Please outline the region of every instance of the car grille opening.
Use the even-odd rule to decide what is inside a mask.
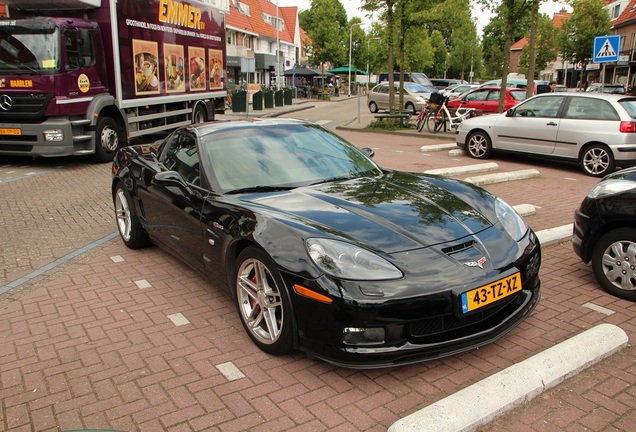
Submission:
[[[521,293],[503,301],[495,306],[486,309],[469,315],[465,317],[461,317],[451,314],[415,321],[410,324],[410,333],[413,338],[417,338],[419,343],[440,343],[468,336],[491,329],[507,319],[522,305],[524,300],[529,294],[522,291]]]
[[[475,241],[474,240],[470,240],[466,242],[461,244],[460,244],[443,248],[442,252],[446,254],[451,254],[462,251],[468,249],[474,245]]]

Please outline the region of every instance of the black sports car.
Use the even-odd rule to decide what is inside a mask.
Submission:
[[[335,364],[350,367],[378,367],[411,363],[461,352],[496,340],[524,320],[540,299],[540,246],[534,233],[508,204],[475,185],[443,177],[380,169],[371,159],[371,149],[360,150],[318,125],[295,120],[269,119],[198,124],[177,129],[160,144],[123,147],[114,160],[112,191],[119,230],[125,245],[135,249],[155,242],[217,282],[226,282],[248,335],[264,352],[279,355],[298,349]]]
[[[636,166],[616,172],[605,177],[592,188],[575,213],[572,243],[575,251],[585,263],[592,262],[592,269],[597,280],[604,290],[613,295],[636,302]]]

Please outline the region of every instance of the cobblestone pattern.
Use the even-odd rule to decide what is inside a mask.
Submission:
[[[89,428],[116,429],[126,431],[383,431],[397,419],[604,321],[619,326],[634,337],[636,305],[605,294],[597,285],[588,266],[580,263],[568,243],[545,248],[541,272],[543,299],[526,321],[499,341],[464,354],[405,367],[364,371],[344,369],[306,358],[302,353],[272,358],[257,349],[244,332],[225,287],[217,281],[206,280],[157,247],[133,252],[115,239],[94,252],[81,256],[2,309],[0,328],[0,429],[10,431],[52,431]],[[20,226],[20,213],[36,220],[54,220],[55,225],[41,225],[40,236],[51,251],[83,246],[115,230],[107,178],[97,165],[45,173],[36,186],[0,184],[3,228]],[[628,430],[636,407],[634,353],[631,347],[489,425],[485,430],[511,431],[598,430]],[[491,187],[512,204],[544,202],[544,206],[526,220],[536,229],[571,223],[572,212],[595,180],[559,167],[496,159],[503,170],[514,166],[535,167],[552,180],[537,188],[535,179]],[[367,134],[363,140],[377,149],[376,161],[386,167],[420,170],[445,167],[454,162],[445,152],[427,155],[418,150],[425,140],[420,137],[399,139],[372,138]],[[216,367],[231,361],[246,377],[231,382]],[[176,327],[167,316],[181,312],[191,323]],[[608,316],[583,306],[590,302],[616,312]],[[46,189],[51,183],[70,186],[58,194]],[[10,250],[17,250],[24,239],[13,235]],[[358,132],[345,134],[355,144],[362,142]],[[90,209],[82,216],[73,214],[73,207]],[[458,158],[457,164],[478,163],[468,158]],[[45,209],[23,200],[40,201]],[[64,253],[46,255],[43,262]],[[142,279],[151,286],[139,289]],[[70,237],[50,232],[60,229]],[[4,203],[14,203],[8,213]]]

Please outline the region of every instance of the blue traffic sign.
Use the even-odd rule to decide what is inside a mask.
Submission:
[[[595,63],[614,62],[618,61],[620,41],[620,35],[615,35],[611,36],[607,36],[595,37],[594,41],[593,62]]]

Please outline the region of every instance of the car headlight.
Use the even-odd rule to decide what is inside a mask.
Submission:
[[[385,259],[369,251],[349,243],[335,240],[318,238],[311,238],[306,241],[306,248],[311,259],[320,269],[328,275],[344,279],[359,280],[379,280],[394,279],[402,277],[402,272]]]
[[[593,186],[587,196],[592,199],[609,196],[620,193],[628,191],[632,189],[636,188],[636,184],[632,181],[626,180],[611,180],[600,182]]]
[[[518,241],[525,236],[529,228],[524,219],[507,203],[499,198],[497,198],[495,202],[496,215],[506,231],[515,241]]]

